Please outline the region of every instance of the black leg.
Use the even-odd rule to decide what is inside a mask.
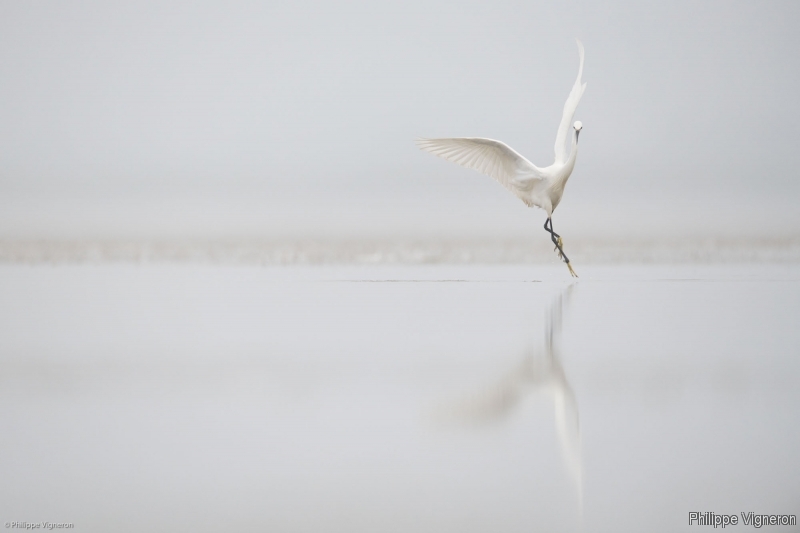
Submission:
[[[544,229],[550,233],[550,238],[556,246],[556,249],[558,249],[558,253],[567,265],[569,267],[569,259],[562,248],[558,240],[561,236],[553,230],[553,221],[548,218],[544,223]],[[570,267],[570,272],[572,272],[572,267]],[[550,227],[547,227],[549,222]]]
[[[555,233],[553,229],[552,220],[548,217],[543,228],[550,233],[551,239],[559,253],[560,258],[562,258],[566,264],[570,272],[573,277],[577,277],[577,275],[574,271],[567,256],[565,255],[561,246],[561,240],[559,235]]]
[[[553,231],[552,226],[552,222],[550,218],[547,218],[544,227],[545,230],[551,233],[551,239],[553,235],[557,238],[561,236],[559,235]],[[549,222],[549,226],[548,228],[548,224]]]
[[[564,253],[559,242],[560,235],[554,232],[551,219],[549,218],[545,221],[544,229],[551,234],[551,239],[554,244],[558,250],[561,257],[562,257],[566,264],[569,264],[569,259]],[[549,222],[549,227],[547,226]]]

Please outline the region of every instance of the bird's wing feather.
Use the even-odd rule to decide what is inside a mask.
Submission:
[[[533,188],[536,183],[544,178],[540,169],[507,145],[499,141],[483,138],[440,138],[438,139],[419,139],[415,142],[423,150],[465,167],[478,171],[495,179],[529,205],[533,205],[528,194]]]
[[[566,145],[575,111],[586,87],[585,83],[581,83],[582,74],[584,63],[584,49],[582,44],[579,40],[577,41],[580,59],[578,76],[565,103],[563,111],[562,118],[557,134],[555,145],[555,162],[563,164],[567,159],[567,149]]]

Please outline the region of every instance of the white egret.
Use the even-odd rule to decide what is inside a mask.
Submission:
[[[453,138],[417,139],[417,145],[422,149],[447,160],[490,176],[512,192],[529,207],[540,207],[548,213],[544,229],[549,232],[561,259],[566,263],[572,276],[577,277],[568,258],[563,251],[563,242],[560,236],[554,232],[551,219],[553,212],[560,202],[567,182],[575,166],[579,134],[583,124],[577,120],[573,125],[574,133],[569,154],[566,149],[566,141],[574,114],[586,86],[581,80],[584,61],[584,50],[581,42],[577,41],[580,60],[578,75],[564,106],[561,122],[558,129],[555,146],[555,160],[552,165],[542,168],[536,166],[503,142],[486,138]]]

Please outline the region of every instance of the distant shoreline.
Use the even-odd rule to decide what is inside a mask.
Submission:
[[[545,240],[449,239],[232,239],[54,239],[0,240],[0,263],[189,263],[275,265],[375,264],[543,264],[556,262],[556,255]],[[574,261],[585,264],[618,264],[800,263],[800,237],[770,240],[758,239],[690,239],[581,241],[565,240],[566,247]]]

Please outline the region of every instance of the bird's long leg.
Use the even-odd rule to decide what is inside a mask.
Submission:
[[[563,243],[561,238],[558,234],[554,232],[552,224],[552,220],[548,217],[543,228],[551,234],[551,239],[559,253],[559,257],[564,260],[570,272],[573,277],[578,277],[574,271],[567,256],[565,254],[562,247]]]
[[[547,218],[545,222],[544,229],[550,233],[551,233],[551,237],[554,236],[557,238],[560,238],[560,235],[559,235],[553,231],[551,218]],[[548,226],[549,223],[549,228]]]
[[[563,247],[563,242],[560,235],[554,232],[552,224],[552,220],[548,218],[545,224],[545,229],[551,233],[551,238],[555,245],[554,251],[559,250],[560,252],[560,257],[563,258],[563,250],[560,249]],[[549,229],[547,226],[549,221]]]
[[[554,251],[559,250],[559,254],[560,258],[564,258],[562,249],[561,251],[562,241],[560,235],[554,232],[552,226],[552,222],[550,218],[548,218],[545,223],[544,228],[547,231],[551,234],[551,239],[555,246]],[[549,227],[547,226],[549,222]]]

